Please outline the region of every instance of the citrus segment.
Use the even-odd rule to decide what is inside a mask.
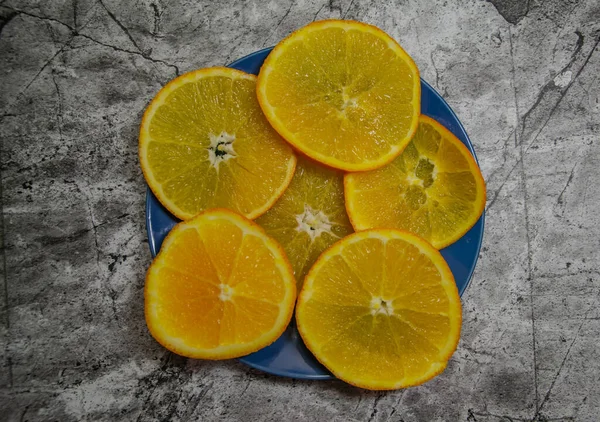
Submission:
[[[441,249],[457,241],[475,224],[483,212],[486,200],[485,183],[478,166],[470,152],[459,139],[432,118],[420,116],[419,125],[414,137],[399,157],[382,168],[368,172],[346,174],[345,179],[345,195],[348,214],[355,230],[362,230],[381,227],[407,230],[429,241],[434,247]]]
[[[295,174],[288,188],[272,208],[255,221],[260,225],[283,246],[291,262],[299,287],[301,285],[306,274],[321,253],[336,241],[353,231],[345,209],[343,187],[343,173],[327,168],[307,158],[299,158]]]
[[[254,223],[230,211],[217,209],[204,212],[193,218],[174,227],[163,243],[160,251],[147,273],[145,291],[145,308],[147,325],[154,338],[166,348],[181,355],[194,358],[221,359],[242,356],[260,349],[275,341],[287,327],[292,315],[296,294],[295,282],[291,268],[281,247]]]
[[[380,229],[355,233],[337,242],[321,255],[307,276],[297,302],[296,317],[298,329],[304,342],[317,359],[337,377],[356,386],[371,389],[397,389],[422,383],[442,372],[459,341],[461,320],[461,303],[452,273],[440,253],[423,239],[404,231]]]
[[[257,89],[258,100],[269,122],[288,142],[310,157],[329,166],[348,171],[370,170],[384,165],[400,153],[415,131],[420,108],[420,82],[418,69],[408,54],[388,35],[374,26],[352,21],[327,20],[312,23],[296,31],[277,45],[265,60],[259,75]]]
[[[256,100],[256,77],[237,70],[226,68],[208,68],[187,73],[173,80],[158,93],[146,110],[140,130],[139,143],[140,162],[148,185],[159,200],[168,210],[180,219],[187,219],[208,208],[223,207],[239,212],[249,218],[255,218],[270,208],[288,185],[293,175],[295,164],[295,157],[291,149],[268,124]]]

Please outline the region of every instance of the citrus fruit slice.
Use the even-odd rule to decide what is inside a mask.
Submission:
[[[345,210],[343,186],[343,174],[338,171],[325,167],[309,159],[299,157],[295,174],[289,186],[282,196],[270,210],[256,220],[267,232],[281,244],[291,262],[298,284],[300,288],[307,272],[318,257],[326,248],[353,231],[352,227]]]
[[[351,384],[368,389],[396,389],[420,384],[442,372],[459,341],[461,321],[461,303],[452,273],[440,253],[425,241],[410,233],[397,230],[380,229],[355,233],[339,241],[321,255],[307,276],[296,306],[296,322],[303,341],[316,358],[337,377]]]
[[[243,356],[269,345],[281,335],[290,321],[296,297],[296,286],[291,267],[281,247],[258,226],[245,218],[225,209],[213,209],[200,214],[194,218],[176,225],[167,237],[147,273],[145,289],[145,310],[147,326],[155,339],[166,348],[178,354],[192,358],[221,359]]]
[[[377,168],[387,163],[400,153],[415,131],[420,110],[420,81],[417,67],[411,58],[394,39],[376,27],[359,22],[339,20],[326,20],[312,23],[296,31],[277,45],[265,60],[258,77],[257,94],[261,107],[272,126],[291,144],[310,157],[332,167],[349,171],[362,171]]]
[[[457,241],[475,224],[483,212],[486,201],[485,183],[479,168],[473,157],[461,141],[438,122],[426,116],[419,116],[419,126],[414,137],[399,157],[387,166],[370,172],[347,174],[345,178],[345,195],[348,214],[355,230],[362,230],[381,227],[402,229],[412,232],[429,241],[434,247],[441,249]]]
[[[208,208],[223,207],[233,210],[249,218],[255,218],[272,206],[288,185],[293,175],[296,159],[291,149],[268,124],[256,100],[256,76],[229,68],[206,68],[187,73],[173,80],[158,93],[145,112],[140,129],[139,152],[141,166],[148,185],[159,200],[170,212],[181,219],[187,219]]]

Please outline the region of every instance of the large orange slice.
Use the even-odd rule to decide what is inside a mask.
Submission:
[[[291,144],[310,157],[332,167],[349,171],[362,171],[377,168],[389,162],[401,152],[415,131],[420,110],[420,82],[418,68],[410,57],[394,39],[376,27],[359,22],[339,20],[327,20],[312,23],[296,31],[277,45],[265,60],[258,77],[257,94],[261,107],[272,126]]]
[[[255,221],[267,232],[281,244],[290,260],[299,286],[300,287],[308,271],[322,252],[338,240],[354,231],[346,213],[344,199],[343,174],[339,171],[327,168],[309,159],[299,157],[295,174],[289,186],[282,196],[272,208]]]
[[[269,125],[260,109],[256,97],[256,77],[231,68],[206,68],[187,73],[173,80],[158,93],[146,110],[141,125],[139,139],[139,153],[141,166],[148,185],[159,200],[168,210],[180,219],[187,219],[208,208],[221,207],[233,210],[249,218],[256,218],[273,205],[291,181],[296,161],[292,150]]]
[[[188,221],[180,223],[172,229],[147,273],[145,291],[145,309],[147,325],[153,337],[167,349],[187,357],[209,359],[224,359],[242,356],[263,348],[277,339],[290,322],[296,297],[296,285],[292,270],[281,247],[254,223],[228,210],[217,209],[207,211]]]
[[[353,234],[336,243],[322,254],[307,276],[297,302],[296,315],[297,326],[306,345],[321,363],[340,379],[360,387],[377,390],[402,388],[422,383],[442,372],[458,344],[461,324],[461,305],[457,289],[450,269],[438,251],[425,241],[412,234],[396,230],[372,230]]]
[[[476,161],[461,141],[438,122],[426,116],[420,116],[419,125],[414,137],[400,156],[387,166],[370,172],[346,174],[345,179],[345,193],[347,212],[356,231],[374,228],[397,228],[412,232],[429,241],[434,247],[441,249],[457,241],[475,224],[483,212],[486,201],[485,183]]]

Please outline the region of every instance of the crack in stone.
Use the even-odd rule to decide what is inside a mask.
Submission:
[[[539,409],[538,374],[537,359],[536,336],[535,321],[533,285],[534,284],[533,269],[533,251],[531,243],[529,216],[528,203],[527,180],[523,158],[525,153],[523,150],[522,142],[520,146],[521,152],[521,171],[522,185],[524,200],[525,232],[527,247],[527,271],[530,288],[530,300],[531,310],[532,332],[533,362],[535,394],[535,403],[536,411],[540,410]]]
[[[503,421],[507,421],[511,422],[516,421],[528,422],[532,422],[531,420],[505,415],[494,414],[486,411],[476,411],[472,409],[468,409],[468,413],[467,422],[478,422],[476,418],[477,416],[486,418],[491,417],[497,418]]]
[[[61,53],[70,45],[74,38],[73,37],[67,41],[50,59],[45,62],[39,70],[34,76],[27,84],[24,89],[19,92],[16,97],[17,99],[21,97],[28,89],[37,79],[50,63]],[[23,11],[11,8],[9,8],[15,12],[15,16],[18,15],[23,15],[35,18],[44,21],[48,21],[55,22],[70,28],[70,26],[62,22],[52,18],[43,18],[33,14]],[[9,109],[14,103],[10,103],[5,109]],[[3,114],[4,117],[8,114]]]
[[[560,104],[573,84],[577,81],[580,75],[588,63],[600,42],[600,36],[596,41],[592,49],[582,65],[570,82],[564,89],[561,93],[560,97],[551,110],[546,119],[544,123],[532,141],[531,144],[535,142],[543,130],[547,125],[557,109]]]
[[[384,393],[378,393],[374,401],[372,406],[372,410],[370,415],[368,419],[368,422],[372,422],[377,414],[378,412],[377,406],[380,400],[384,397]]]
[[[86,202],[90,216],[92,225],[92,229],[94,237],[94,241],[96,249],[96,261],[98,272],[99,277],[102,271],[100,261],[100,248],[98,238],[97,226],[94,221],[91,205],[89,202],[89,196]],[[108,296],[111,301],[111,306],[113,311],[113,315],[116,321],[118,318],[117,311],[116,307],[114,290],[109,286],[107,286],[108,292]]]
[[[596,309],[596,305],[592,305],[588,309],[583,317],[576,333],[568,348],[566,353],[560,365],[558,370],[551,383],[549,388],[542,401],[537,411],[535,417],[539,416],[541,411],[543,407],[548,401],[550,397],[553,388],[562,371],[565,364],[570,354],[572,348],[574,344],[578,338],[583,327],[586,322],[595,318],[588,318],[589,314]]]
[[[355,0],[351,0],[349,5],[342,17],[342,19],[345,19],[354,3]]]
[[[204,386],[203,387],[200,392],[197,396],[193,397],[193,402],[194,400],[196,404],[189,410],[186,416],[188,417],[181,419],[184,420],[193,420],[192,416],[193,416],[198,406],[201,402],[201,399],[205,397],[208,393],[210,391],[211,391],[214,385],[214,382],[210,382]]]
[[[136,47],[140,52],[119,47],[99,41],[88,35],[81,32],[72,26],[57,19],[48,17],[41,16],[24,11],[12,8],[8,8],[14,11],[18,15],[20,14],[44,21],[49,21],[57,23],[69,29],[73,36],[40,70],[33,79],[19,95],[22,95],[45,68],[52,60],[66,48],[69,47],[75,37],[81,37],[89,40],[95,43],[120,52],[141,56],[143,58],[154,63],[161,64],[174,69],[176,76],[180,76],[180,71],[177,65],[169,63],[160,59],[156,59],[141,51],[136,43]]]
[[[386,419],[386,421],[390,419],[395,413],[403,398],[403,397],[407,390],[405,388],[400,394],[395,404],[392,406],[392,410]],[[398,422],[402,422],[402,419],[401,421]]]
[[[68,42],[63,45],[49,60],[44,63],[44,64],[32,79],[25,87],[17,96],[17,98],[18,98],[25,93],[28,89],[37,79],[40,75],[46,68],[47,66],[51,64],[53,60],[67,48],[73,40],[73,38],[71,38]]]
[[[554,78],[553,78],[543,86],[538,95],[533,105],[525,112],[521,118],[522,125],[521,128],[521,138],[525,131],[527,122],[532,112],[535,111],[542,101],[546,94],[557,87],[554,82]],[[557,73],[562,74],[572,66],[577,59],[580,52],[584,44],[584,35],[578,30],[574,32],[578,35],[578,39],[576,42],[575,48],[571,56],[571,60]],[[568,90],[573,81],[563,90],[563,93],[556,104],[558,105]],[[552,113],[551,111],[550,118]]]
[[[54,22],[62,25],[67,27],[72,30],[74,29],[69,25],[57,19],[48,17],[42,17],[23,10],[17,9],[7,6],[1,6],[15,12],[15,15],[13,16],[23,15],[43,20]]]
[[[16,9],[8,6],[1,6],[7,8],[13,11],[18,15],[23,15],[38,19],[40,20],[54,22],[66,27],[72,31],[76,29],[70,25],[63,22],[57,19],[49,17],[41,16],[25,11],[20,9]]]
[[[177,65],[169,63],[163,60],[153,58],[143,53],[139,52],[118,47],[110,44],[104,43],[93,38],[85,34],[79,33],[75,35],[82,37],[102,46],[113,49],[113,50],[129,54],[137,55],[149,61],[167,66],[174,69],[176,77],[180,75],[180,71]]]
[[[263,44],[263,48],[265,46],[271,37],[271,36],[275,34],[276,30],[278,29],[281,24],[289,14],[291,10],[295,3],[292,1],[289,7],[283,16],[278,22],[273,30],[266,39]]]
[[[171,364],[171,359],[174,354],[166,349],[162,359],[164,361],[161,366],[152,371],[152,372],[143,378],[139,383],[149,381],[149,382],[156,381],[155,384],[150,392],[147,397],[142,408],[141,412],[135,422],[139,422],[141,418],[145,415],[144,411],[153,394],[157,388],[161,383],[158,379],[163,375],[168,374],[167,369]]]
[[[486,356],[491,358],[495,358],[496,354],[490,352],[484,351],[476,350],[469,346],[463,344],[461,347],[463,349],[470,353],[472,355],[479,355]]]
[[[314,15],[312,20],[310,21],[313,22],[314,22],[319,14],[323,9],[326,5],[327,4],[323,4],[317,11]]]
[[[78,0],[72,0],[73,18],[73,25],[76,30],[77,27],[77,23],[78,5]]]
[[[360,406],[362,402],[363,397],[364,396],[360,395],[356,405],[354,409],[354,413],[356,413],[356,412]]]
[[[417,43],[417,47],[420,47],[421,45],[419,32],[418,27],[416,23],[416,19],[414,18],[410,21],[409,25],[411,24],[413,25],[413,29],[416,37]]]
[[[62,129],[63,123],[63,109],[61,93],[55,78],[55,73],[56,72],[52,71],[52,80],[55,87],[56,92],[58,99],[58,105],[57,124],[61,143],[63,143],[64,142]]]
[[[249,387],[249,386],[253,380],[252,378],[249,378],[244,388],[240,394],[239,397],[241,397],[245,394]]]
[[[517,94],[516,85],[516,73],[514,55],[514,49],[512,39],[512,32],[509,26],[508,30],[511,59],[511,65],[512,83],[514,100],[516,115],[517,127],[519,127],[519,123],[520,115],[519,111]],[[515,148],[519,143],[517,135],[518,131],[514,129],[513,134],[514,132]]]
[[[551,110],[544,124],[530,143],[523,153],[523,154],[514,164],[511,168],[498,189],[494,190],[494,196],[486,208],[486,211],[491,209],[492,205],[495,203],[500,192],[512,174],[515,168],[521,163],[523,158],[535,143],[543,130],[546,126],[550,119],[569,90],[578,79],[580,75],[586,67],[597,48],[600,42],[600,36],[596,41],[590,52],[584,62],[568,85],[564,89],[560,97]],[[521,124],[522,126],[524,116],[528,114],[527,112],[521,119]],[[492,174],[488,180],[494,175]],[[517,128],[519,125],[517,122]]]
[[[560,193],[557,200],[557,204],[561,205],[562,203],[563,205],[563,196],[566,190],[572,181],[574,174],[575,169],[577,166],[577,164],[575,164],[571,171],[565,186],[564,187]]]
[[[107,295],[111,301],[114,319],[118,321],[118,317],[115,299],[116,293],[110,285],[110,275],[107,277],[102,277],[102,268],[100,255],[101,253],[98,238],[98,234],[97,229],[103,224],[96,224],[91,204],[91,192],[89,186],[84,193],[84,191],[76,180],[70,181],[75,187],[79,193],[85,196],[85,202],[89,214],[91,226],[93,226],[87,230],[93,232],[96,255],[96,265],[99,277],[103,278],[103,283],[107,291]]]
[[[531,326],[533,361],[533,367],[535,398],[535,406],[536,412],[539,408],[538,375],[536,337],[533,286],[533,263],[532,250],[530,232],[528,204],[527,179],[524,164],[524,158],[526,151],[524,151],[522,139],[520,143],[517,134],[517,130],[514,131],[515,141],[515,147],[520,146],[521,181],[522,185],[524,202],[525,232],[527,247],[527,271],[530,290],[529,294],[531,310]],[[516,120],[516,126],[519,127],[520,123],[520,117],[518,105],[518,100],[515,81],[515,74],[514,51],[512,37],[512,32],[509,26],[509,38],[511,58],[513,92],[514,96]]]
[[[158,367],[142,378],[138,383],[138,395],[149,391],[149,394],[146,396],[136,421],[145,420],[153,417],[162,420],[172,420],[169,418],[165,418],[165,413],[173,415],[177,408],[177,404],[183,393],[181,387],[184,383],[183,374],[187,379],[191,375],[191,371],[186,371],[185,367],[188,360],[167,350],[161,359],[163,363]],[[204,386],[197,396],[188,397],[188,402],[191,397],[197,403],[192,412],[194,412],[198,403],[208,392],[212,390],[213,384],[211,381]],[[160,390],[157,390],[159,386],[166,387],[171,391],[180,388],[176,401],[172,396],[160,397]],[[169,382],[174,382],[176,385],[164,385]],[[158,391],[158,397],[154,398],[154,394]],[[183,418],[183,420],[187,420],[191,418]]]
[[[124,218],[130,215],[128,212],[119,216],[109,220],[97,224],[93,224],[90,228],[78,230],[70,234],[65,234],[65,236],[41,236],[35,239],[45,246],[52,246],[67,242],[71,243],[79,239],[87,233],[98,228]],[[65,183],[74,184],[77,190],[81,192],[77,185],[76,181],[65,181]],[[132,239],[130,238],[126,243]]]
[[[157,5],[155,3],[151,3],[151,5],[150,5],[153,10],[154,18],[153,35],[157,35],[159,33],[160,29],[160,22],[161,14],[158,9]]]
[[[237,49],[245,40],[245,35],[247,35],[249,31],[247,31],[238,38],[238,42],[236,42],[232,48],[231,48],[224,61],[227,65],[229,62],[234,53]]]
[[[432,64],[432,66],[435,72],[436,82],[435,80],[436,87],[438,91],[440,90],[439,85],[440,78],[439,75],[439,71],[436,65],[434,58],[434,54],[437,50],[437,48],[431,51],[430,57]]]
[[[128,30],[116,17],[106,6],[102,0],[98,0],[100,5],[102,6],[109,16],[121,29],[127,36],[133,45],[137,48],[139,52],[143,54],[143,51],[139,46]]]

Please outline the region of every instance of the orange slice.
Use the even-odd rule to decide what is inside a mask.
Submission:
[[[347,212],[356,231],[374,228],[396,228],[410,231],[429,241],[434,247],[441,249],[457,241],[475,224],[483,212],[486,201],[485,182],[478,166],[470,152],[459,139],[439,123],[426,116],[420,116],[419,125],[414,137],[400,156],[387,166],[370,172],[347,174],[345,178],[345,193]]]
[[[376,27],[359,22],[339,20],[326,20],[312,23],[296,31],[277,45],[265,60],[258,77],[257,94],[261,107],[272,126],[292,145],[313,159],[335,168],[350,171],[362,171],[377,168],[389,162],[401,152],[415,131],[420,110],[420,81],[417,67],[409,55],[388,35]]]
[[[296,297],[296,287],[292,270],[281,247],[258,226],[245,218],[225,209],[207,211],[188,221],[180,223],[172,229],[147,273],[145,289],[145,309],[147,325],[154,338],[165,347],[175,353],[192,358],[221,359],[243,356],[267,346],[279,337],[290,322]]]
[[[346,213],[344,202],[343,174],[338,171],[325,167],[309,159],[299,157],[295,174],[289,186],[282,196],[272,208],[255,221],[282,245],[291,262],[299,288],[306,274],[321,253],[335,242],[353,231],[351,224]]]
[[[221,207],[233,210],[249,218],[255,218],[270,208],[284,191],[293,176],[296,160],[292,150],[268,124],[256,100],[256,77],[231,68],[206,68],[187,73],[173,80],[158,93],[145,112],[140,129],[139,144],[140,163],[148,185],[159,200],[171,213],[181,219],[187,219],[208,208]]]
[[[383,229],[360,232],[344,238],[322,254],[307,276],[297,302],[296,319],[299,332],[306,345],[319,361],[337,377],[353,385],[374,390],[396,389],[420,384],[432,378],[444,370],[459,341],[461,321],[461,303],[452,273],[440,253],[425,241],[407,232]]]

